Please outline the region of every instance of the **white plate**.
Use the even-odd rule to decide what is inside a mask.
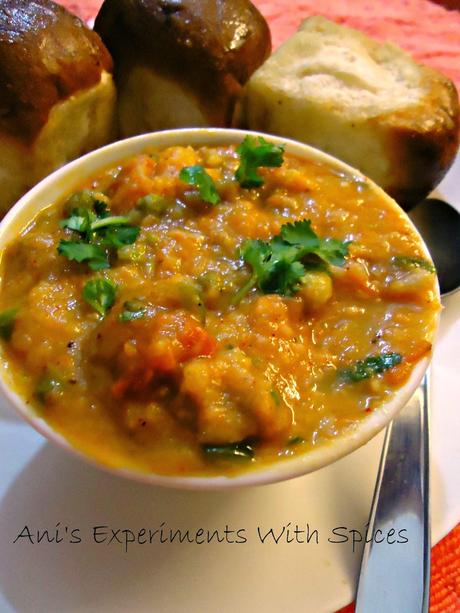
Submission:
[[[117,478],[84,464],[46,443],[42,437],[0,405],[0,612],[69,613],[83,612],[112,613],[235,613],[302,611],[306,613],[331,613],[353,599],[362,548],[352,549],[351,541],[340,543],[327,542],[334,528],[365,531],[383,436],[379,435],[364,447],[323,470],[292,481],[260,488],[223,492],[182,492],[156,488]],[[460,415],[458,407],[460,360],[460,293],[447,298],[433,368],[432,456],[432,512],[433,542],[440,540],[460,519]],[[223,538],[226,526],[248,540],[240,542],[130,544],[126,553],[121,543],[95,543],[91,528],[104,525],[114,529],[158,530],[163,522],[165,530],[218,530]],[[260,542],[258,531],[279,530],[290,521],[290,526],[319,531],[319,544],[313,537],[310,543]],[[440,189],[446,198],[460,206],[460,157]],[[47,529],[54,535],[57,522],[62,542],[31,544],[24,536],[13,542],[26,525],[32,534]],[[81,543],[69,543],[70,531],[78,528]],[[235,532],[227,534],[228,540],[237,538]]]

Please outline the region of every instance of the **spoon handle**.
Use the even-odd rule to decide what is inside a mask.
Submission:
[[[387,428],[369,520],[368,539],[363,554],[356,603],[356,613],[427,613],[429,606],[430,551],[429,482],[429,376],[428,373],[408,404]]]

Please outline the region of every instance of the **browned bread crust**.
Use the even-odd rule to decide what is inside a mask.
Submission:
[[[410,110],[397,112],[381,117],[382,127],[386,134],[388,156],[392,162],[392,172],[388,174],[385,190],[405,208],[409,209],[420,201],[439,184],[454,161],[459,146],[460,126],[460,111],[458,94],[454,85],[447,77],[425,66],[420,66],[420,70],[424,73],[425,82],[430,86],[417,114],[413,114]]]
[[[242,86],[254,71],[269,56],[271,49],[271,40],[268,26],[264,18],[249,0],[105,0],[96,19],[95,28],[114,57],[118,81],[122,79],[131,66],[144,66],[188,89],[197,100],[212,125],[226,125],[230,123],[235,98]]]
[[[83,22],[59,5],[49,0],[0,0],[0,133],[7,134],[30,144],[46,123],[50,112],[54,105],[80,90],[96,85],[100,80],[102,72],[112,70],[111,57],[98,35],[86,27]]]

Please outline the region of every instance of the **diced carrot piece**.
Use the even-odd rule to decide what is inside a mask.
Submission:
[[[418,361],[428,353],[432,350],[432,344],[426,340],[422,340],[415,348],[405,359],[406,362],[413,364]]]
[[[400,385],[409,378],[413,365],[430,352],[432,347],[431,343],[425,340],[423,340],[416,346],[412,352],[405,357],[402,363],[389,370],[385,374],[385,381],[390,385],[395,386]]]
[[[411,364],[407,362],[404,362],[400,364],[387,371],[384,376],[386,383],[392,386],[396,386],[402,384],[406,380],[407,380],[411,372],[412,368]]]
[[[199,326],[192,326],[194,327],[189,327],[178,337],[183,347],[183,350],[180,361],[183,362],[199,356],[212,356],[217,346],[216,339],[209,335],[204,329]]]

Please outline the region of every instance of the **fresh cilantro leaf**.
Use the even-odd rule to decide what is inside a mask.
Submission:
[[[348,246],[350,241],[343,242],[339,240],[331,238],[327,238],[325,239],[320,239],[320,246],[314,253],[325,262],[331,265],[342,267],[345,263],[345,258],[349,252]]]
[[[14,307],[4,311],[0,313],[0,337],[7,341],[10,340],[13,331],[15,319],[19,309]]]
[[[110,263],[107,258],[107,256],[104,258],[95,258],[89,261],[88,264],[90,269],[94,271],[104,270],[108,268],[110,268]]]
[[[297,259],[299,259],[300,251],[298,246],[289,244],[281,238],[281,235],[277,235],[271,239],[271,240],[268,244],[270,248],[271,252],[270,260],[273,266],[282,261],[287,262],[293,262]]]
[[[102,243],[106,246],[118,249],[126,245],[133,244],[137,239],[141,229],[137,226],[125,226],[108,227],[103,236]]]
[[[105,228],[109,226],[121,226],[125,225],[129,223],[129,217],[125,216],[104,216],[106,217],[98,218],[91,223],[91,230],[95,232],[101,230],[99,229]]]
[[[60,222],[61,227],[84,234],[89,238],[92,223],[97,219],[96,214],[89,209],[83,208],[74,208],[69,217]]]
[[[301,249],[301,253],[300,257],[312,253],[316,255],[327,263],[338,266],[343,266],[347,255],[349,242],[344,242],[331,238],[327,238],[323,239],[317,236],[311,227],[311,220],[303,220],[289,224],[285,224],[281,229],[281,236],[284,241]]]
[[[214,205],[217,205],[221,200],[212,178],[201,165],[194,165],[196,166],[183,167],[179,174],[180,180],[190,185],[198,187],[200,192],[201,197],[204,201]]]
[[[145,305],[139,300],[133,300],[131,301],[125,301],[123,304],[123,310],[119,316],[119,321],[126,322],[142,318],[145,315],[146,311]]]
[[[244,243],[241,252],[244,259],[252,268],[255,275],[260,283],[264,283],[269,276],[271,264],[269,263],[272,254],[272,250],[269,243],[266,243],[260,240],[249,240]]]
[[[311,226],[311,220],[306,220],[297,221],[293,223],[289,223],[282,226],[280,233],[281,238],[286,242],[292,245],[300,246],[310,251],[317,249],[319,245],[319,238],[313,230]]]
[[[116,284],[112,280],[98,278],[88,281],[83,288],[83,297],[101,316],[105,316],[107,312],[113,305],[115,301],[117,288]]]
[[[341,379],[348,382],[358,382],[370,378],[375,375],[383,372],[401,363],[403,358],[401,354],[392,352],[388,352],[375,356],[367,356],[364,360],[360,360],[350,367],[341,369],[338,370],[338,374]]]
[[[207,457],[217,460],[219,459],[226,460],[252,460],[254,456],[254,448],[249,444],[241,442],[235,443],[218,445],[206,444],[202,445],[202,450]]]
[[[58,253],[65,256],[70,260],[74,260],[80,263],[87,262],[92,270],[98,270],[111,267],[110,266],[107,253],[100,245],[91,244],[80,241],[71,241],[61,240],[58,246]]]
[[[266,294],[279,294],[285,296],[291,296],[297,291],[301,281],[306,271],[302,263],[297,261],[291,262],[287,259],[283,259],[275,263],[270,272],[270,276],[261,286],[262,291]]]
[[[80,239],[72,241],[61,240],[58,246],[58,253],[73,261],[86,262],[92,270],[100,270],[110,267],[109,256],[112,249],[117,249],[135,242],[140,234],[140,227],[129,225],[129,218],[125,216],[111,216],[108,211],[106,197],[97,193],[86,190],[73,195],[67,203],[81,204],[85,205],[72,208],[69,218],[62,220],[60,226],[80,234]]]
[[[240,164],[234,176],[243,188],[260,187],[264,182],[263,178],[257,173],[257,169],[261,167],[280,167],[283,163],[283,157],[285,146],[281,145],[280,146],[269,143],[262,137],[255,137],[247,135],[236,150],[240,157]]]
[[[241,254],[245,262],[251,266],[252,274],[248,282],[237,293],[231,302],[236,305],[256,284],[262,292],[291,296],[298,290],[303,278],[309,269],[322,270],[329,272],[329,264],[343,266],[348,250],[348,243],[335,239],[318,237],[311,227],[309,219],[282,226],[280,233],[268,242],[257,240],[246,241],[241,248]]]
[[[413,257],[409,256],[394,256],[391,261],[397,267],[409,269],[414,268],[422,268],[426,270],[431,273],[435,273],[436,270],[433,264],[426,260],[422,258]]]

